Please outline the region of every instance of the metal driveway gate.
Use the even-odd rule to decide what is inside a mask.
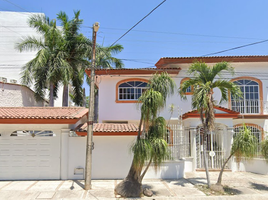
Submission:
[[[207,149],[206,155],[208,159],[208,165],[209,169],[219,169],[223,166],[225,150],[224,145],[224,131],[223,127],[219,125],[215,125],[215,130],[207,135],[207,146],[206,151]],[[203,149],[204,145],[203,146],[204,139],[204,135],[203,128],[199,127],[197,127],[196,136],[196,168],[204,168],[204,157],[203,153],[204,153]]]

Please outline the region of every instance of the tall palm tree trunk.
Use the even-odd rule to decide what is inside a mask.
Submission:
[[[49,100],[49,105],[50,107],[54,107],[54,84],[52,83],[50,83],[50,87]]]
[[[123,197],[140,197],[143,191],[142,190],[142,180],[140,175],[141,173],[141,167],[138,168],[134,166],[134,165],[133,161],[132,164],[128,174],[125,179],[115,186],[115,193],[120,195]]]
[[[64,85],[63,89],[63,93],[62,106],[64,107],[68,107],[68,100],[69,94],[68,85]]]

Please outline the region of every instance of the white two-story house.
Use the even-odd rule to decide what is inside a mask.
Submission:
[[[168,57],[162,58],[155,64],[156,68],[138,69],[98,69],[95,71],[96,75],[96,84],[99,89],[99,123],[122,124],[127,124],[138,123],[140,118],[140,111],[137,105],[137,100],[145,89],[147,82],[154,73],[160,73],[164,71],[170,74],[175,81],[178,89],[182,82],[190,78],[186,71],[192,63],[196,61],[201,61],[206,63],[211,66],[219,62],[225,61],[235,68],[236,73],[233,77],[227,73],[223,74],[223,78],[227,79],[239,85],[244,97],[242,100],[234,100],[229,94],[229,101],[215,107],[216,127],[215,131],[208,136],[208,141],[209,167],[212,169],[217,169],[221,167],[224,160],[229,154],[233,136],[240,128],[244,123],[248,126],[260,142],[264,139],[268,124],[267,95],[268,82],[267,78],[268,60],[268,56],[217,56],[215,57]],[[168,124],[167,142],[169,143],[172,154],[173,162],[185,160],[184,171],[191,171],[203,168],[203,135],[199,113],[191,108],[191,98],[192,92],[190,87],[186,94],[188,100],[182,100],[178,93],[168,98],[166,108],[159,114],[167,120]],[[215,99],[219,101],[220,97],[220,92],[216,89],[213,94]],[[235,166],[234,162],[230,162],[227,168],[235,170]],[[175,105],[175,111],[170,112],[170,105]],[[90,69],[86,72],[90,75]]]

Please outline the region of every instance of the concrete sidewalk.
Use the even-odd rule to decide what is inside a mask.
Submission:
[[[142,199],[153,199],[157,200],[166,199],[196,199],[194,200],[203,199],[241,199],[245,200],[250,199],[268,199],[268,175],[260,175],[251,173],[239,172],[231,173],[233,172],[225,172],[223,178],[223,184],[233,188],[237,195],[229,196],[208,196],[196,188],[194,184],[201,184],[205,183],[205,172],[196,172],[194,173],[186,173],[185,178],[176,180],[143,180],[143,186],[152,190],[155,194],[151,197],[142,197]],[[53,200],[58,199],[117,199],[114,194],[114,186],[121,180],[92,180],[92,190],[86,191],[83,189],[84,181],[72,180],[61,181],[61,180],[54,181],[0,181],[0,200],[42,200],[49,199]],[[211,179],[212,183],[215,183],[219,172],[210,172]]]

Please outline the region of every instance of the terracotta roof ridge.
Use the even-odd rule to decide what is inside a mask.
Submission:
[[[268,57],[268,55],[239,55],[235,56],[192,56],[176,57],[161,57],[161,59],[174,59],[172,58],[176,59],[180,59],[191,58],[234,58],[238,57],[236,58],[249,57]]]

